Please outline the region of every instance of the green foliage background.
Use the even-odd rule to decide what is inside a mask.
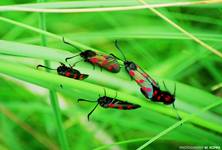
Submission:
[[[122,0],[106,1],[78,1],[57,3],[53,0],[37,5],[35,1],[10,0],[12,1],[0,1],[0,110],[0,149],[4,150],[55,149],[72,149],[84,150],[93,149],[136,149],[152,138],[153,143],[148,145],[145,149],[176,149],[180,146],[188,145],[205,146],[222,146],[221,93],[220,88],[214,89],[222,84],[222,61],[220,57],[212,53],[189,38],[148,10],[140,10],[105,12],[75,13],[50,13],[46,14],[29,12],[3,11],[2,5],[16,5],[26,3],[34,3],[26,7],[47,8],[95,8],[119,6],[130,6],[139,5],[137,1]],[[116,74],[110,73],[104,70],[101,72],[99,68],[93,70],[92,66],[83,62],[76,66],[81,72],[89,74],[89,78],[83,81],[74,80],[59,76],[54,72],[46,72],[42,69],[37,71],[36,66],[45,63],[55,69],[66,57],[75,55],[78,51],[62,43],[62,36],[77,46],[83,49],[93,49],[107,53],[113,53],[119,57],[121,56],[114,46],[113,41],[117,39],[127,58],[136,62],[142,67],[155,79],[159,82],[162,89],[162,81],[166,82],[167,87],[172,91],[176,82],[177,87],[175,104],[183,120],[179,123],[172,107],[150,102],[140,93],[139,88],[128,76],[123,67],[120,73]],[[158,10],[179,25],[197,37],[221,52],[222,30],[222,4],[207,4],[205,5],[192,5],[184,7],[177,7],[159,8]],[[94,106],[90,103],[77,103],[77,98],[96,100],[99,94],[102,95],[105,87],[108,96],[113,97],[118,91],[118,98],[141,105],[141,109],[129,111],[122,111],[109,109],[97,108],[91,117],[91,121],[87,122],[87,114]],[[172,2],[176,1],[159,1],[148,1],[153,4]],[[76,57],[73,62],[81,59]],[[194,113],[199,116],[189,116]],[[64,85],[62,90],[60,84]]]

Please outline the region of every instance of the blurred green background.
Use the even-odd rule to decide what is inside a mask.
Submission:
[[[0,2],[0,85],[0,150],[60,149],[81,150],[89,150],[99,148],[115,150],[129,150],[138,148],[145,142],[174,124],[178,121],[172,106],[165,106],[161,104],[155,104],[149,101],[139,92],[139,87],[128,76],[123,67],[119,74],[113,74],[106,71],[100,72],[99,68],[93,70],[92,66],[84,63],[78,64],[77,68],[82,72],[91,75],[87,80],[79,82],[57,76],[56,72],[46,73],[35,70],[38,64],[50,63],[52,68],[56,68],[59,61],[63,61],[67,57],[79,52],[61,42],[61,36],[66,37],[82,48],[91,47],[102,52],[113,53],[119,57],[121,56],[114,46],[113,41],[117,39],[127,58],[136,62],[148,72],[162,87],[162,81],[166,82],[167,87],[173,92],[174,84],[177,83],[176,101],[175,105],[183,118],[215,102],[221,101],[222,73],[222,59],[174,28],[158,16],[146,9],[140,10],[131,10],[108,12],[69,13],[49,13],[45,14],[29,12],[3,11],[2,6],[29,3],[35,4],[40,2],[28,0],[8,0]],[[222,147],[222,122],[221,118],[222,112],[221,105],[212,109],[174,129],[170,132],[156,140],[144,149],[178,149],[182,146],[218,146]],[[206,4],[204,5],[194,5],[179,7],[158,8],[159,11],[198,38],[221,52],[222,30],[222,4]],[[98,107],[92,115],[89,123],[86,116],[94,106],[90,103],[77,103],[77,98],[85,98],[96,100],[99,94],[103,95],[104,86],[108,92],[108,96],[114,96],[114,91],[118,91],[119,99],[133,101],[133,99],[141,105],[140,109],[129,111],[122,111]],[[102,1],[98,0],[86,1],[57,1],[49,0],[41,5],[30,5],[26,7],[47,8],[93,8],[127,6],[141,5],[138,1],[124,0]],[[24,24],[50,32],[56,35],[43,33],[25,28]],[[153,1],[148,1],[150,4],[172,3],[177,1]],[[23,24],[11,23],[7,18]],[[64,89],[60,89],[59,83],[64,84]],[[34,45],[42,46],[36,48]],[[43,47],[53,48],[48,49]]]

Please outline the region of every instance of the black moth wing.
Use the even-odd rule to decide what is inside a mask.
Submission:
[[[60,75],[67,76],[65,77],[73,78],[78,80],[82,80],[86,79],[89,75],[85,74],[81,74],[79,70],[75,69],[71,68],[73,67],[67,67],[66,65],[66,70],[65,68],[64,72],[60,72]]]
[[[72,69],[70,71],[72,75],[72,76],[74,79],[83,80],[87,78],[88,78],[89,75],[87,74],[81,74],[79,70],[69,68]]]
[[[87,74],[80,74],[80,78],[78,79],[83,80],[87,78],[88,78],[89,75]]]
[[[143,77],[147,79],[150,83],[158,88],[159,88],[159,86],[157,82],[149,75],[139,66],[137,64],[137,70]]]
[[[136,109],[140,107],[140,105],[134,104],[124,101],[121,100],[113,99],[110,103],[106,105],[108,109],[109,108],[113,108],[116,109],[125,110]]]
[[[67,71],[71,72],[73,74],[81,74],[79,70],[75,69],[74,69],[70,67],[70,68],[67,69]]]

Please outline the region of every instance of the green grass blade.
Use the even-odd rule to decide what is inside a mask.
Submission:
[[[57,2],[53,2],[37,3],[39,4],[33,3],[20,4],[12,5],[9,6],[13,6],[27,7],[36,8],[72,8],[77,8],[94,7],[102,7],[100,6],[106,7],[110,7],[127,6],[132,6],[139,5],[139,3],[137,1],[127,0],[109,1],[103,0],[99,0],[95,1],[77,1]],[[222,6],[221,5],[220,2],[219,4],[215,4],[201,5],[189,6],[192,7],[213,7],[217,8]],[[163,1],[159,0],[149,0],[149,3],[154,4],[163,3]],[[164,3],[170,3],[177,2],[179,1],[173,0],[166,0],[168,1],[164,1]],[[189,2],[193,2],[191,1],[186,1]]]
[[[51,103],[55,117],[57,128],[57,135],[58,135],[61,147],[62,150],[69,150],[68,142],[66,137],[62,122],[62,117],[58,101],[58,98],[56,92],[57,91],[49,90],[49,94]],[[46,21],[45,14],[41,13],[40,14],[40,25],[39,25],[42,30],[46,31]],[[42,46],[47,46],[47,40],[46,36],[42,34],[41,36]],[[44,62],[45,66],[50,68],[50,64],[48,60],[44,60]],[[41,2],[41,0],[37,0],[40,2]],[[48,72],[50,71],[48,70],[47,70]],[[44,3],[44,0],[43,1]]]
[[[168,133],[177,127],[181,126],[184,123],[190,120],[191,120],[198,115],[200,115],[200,114],[213,108],[222,104],[222,103],[221,99],[220,101],[217,101],[210,105],[202,109],[197,113],[195,113],[191,115],[188,116],[180,121],[179,121],[165,130],[159,133],[159,134],[152,138],[147,142],[138,148],[137,149],[137,150],[141,150],[143,149],[158,139],[164,135]]]
[[[62,42],[62,36],[59,36],[55,34],[39,29],[25,24],[15,21],[14,20],[3,17],[0,17],[0,20],[14,25],[30,30],[34,32],[41,33],[39,34],[45,35],[52,38],[56,39]],[[75,41],[71,41],[70,39],[65,38],[67,42],[68,42],[78,47],[80,47],[84,49],[94,49],[85,45]]]
[[[100,3],[100,6],[96,8],[91,8],[73,9],[68,9],[70,8],[62,9],[57,9],[49,8],[51,9],[37,8],[27,7],[27,4],[26,6],[22,5],[6,6],[4,6],[0,7],[0,11],[6,12],[9,11],[19,11],[36,12],[55,13],[72,13],[79,12],[77,13],[84,12],[95,12],[114,11],[119,11],[136,10],[148,8],[152,8],[169,7],[176,7],[180,6],[180,7],[196,5],[204,5],[212,3],[220,3],[217,1],[198,1],[194,2],[190,1],[185,1],[187,2],[175,2],[156,4],[149,4],[149,6],[140,6],[142,5],[136,6],[127,6],[123,7],[119,6],[119,7],[102,8]],[[98,1],[97,4],[99,4]],[[69,7],[71,7],[70,5]]]
[[[56,75],[47,73],[40,71],[34,70],[27,67],[21,66],[20,65],[2,61],[0,63],[0,72],[35,84],[51,89],[66,92],[66,93],[71,95],[75,92],[75,95],[80,93],[83,94],[86,88],[89,94],[84,96],[86,97],[84,98],[91,98],[98,95],[98,90],[101,95],[103,94],[104,86],[101,86],[89,83],[82,81],[74,80]],[[138,104],[150,110],[154,110],[170,116],[176,116],[174,110],[168,107],[161,105],[157,105],[150,102],[148,104],[147,100],[144,100],[143,96],[133,96],[126,93],[121,92],[121,94],[119,91],[117,99],[123,99],[129,102],[133,103]],[[214,122],[210,122],[204,119],[196,117],[196,118],[191,121],[193,123],[204,127],[212,130],[218,132],[222,133],[222,129],[221,126]],[[216,100],[220,100],[220,98],[207,94],[203,92],[202,92],[202,96],[207,98]],[[106,87],[107,95],[111,97],[115,96],[115,91],[111,89]],[[188,116],[188,114],[183,112],[179,112],[183,119],[184,117]],[[176,84],[178,85],[178,91],[182,88],[180,84]],[[62,90],[60,86],[61,82],[64,87]],[[118,86],[121,82],[117,82]],[[187,92],[185,93],[188,93],[189,89],[187,88]],[[190,91],[191,91],[195,90],[191,88]],[[137,86],[131,85],[132,86],[136,87]],[[200,93],[202,91],[197,91]],[[127,89],[126,87],[123,89]]]
[[[64,150],[69,150],[69,148],[65,133],[63,126],[62,119],[61,111],[60,110],[58,100],[56,93],[56,91],[52,90],[51,89],[49,93],[50,97],[51,103],[53,110],[53,111],[55,115],[57,127],[58,135],[61,146],[61,149]]]
[[[19,142],[18,144],[18,138],[17,138],[15,133],[13,132],[12,123],[13,122],[9,122],[11,121],[2,113],[0,116],[2,122],[1,126],[3,131],[2,132],[4,136],[4,137],[8,137],[3,139],[5,140],[5,142],[10,149],[17,150],[22,150],[22,148],[20,144]]]
[[[44,60],[59,61],[63,62],[65,58],[70,56],[74,54],[72,54],[68,52],[52,48],[50,48],[38,46],[31,45],[8,41],[0,40],[0,44],[1,48],[0,54],[7,55],[17,56],[29,58],[44,59]],[[31,49],[33,49],[34,47],[35,51]]]
[[[214,55],[174,28],[151,12],[146,10],[137,0],[119,0],[109,1],[105,0],[63,1],[41,0],[30,2],[11,0],[9,1],[0,1],[0,34],[1,38],[0,43],[0,96],[1,112],[8,118],[0,121],[0,149],[22,149],[26,150],[33,149],[66,149],[60,141],[64,129],[69,149],[85,150],[92,149],[116,149],[120,150],[135,149],[148,142],[153,142],[143,149],[176,149],[180,146],[222,145],[222,118],[222,105],[215,107],[200,114],[200,109],[222,100],[222,88],[211,88],[222,82],[222,59]],[[83,58],[78,56],[66,63],[64,58],[79,54],[79,50],[62,42],[62,36],[67,41],[78,47],[82,50],[91,49],[106,54],[112,53],[121,59],[122,57],[112,41],[117,40],[127,59],[134,62],[144,69],[159,85],[161,90],[173,93],[176,83],[175,105],[181,118],[185,119],[194,113],[198,115],[178,126],[166,133],[165,130],[173,126],[179,121],[172,106],[158,103],[144,97],[135,81],[131,80],[121,61],[120,60],[121,70],[117,73],[112,73],[97,66],[93,69],[92,65],[83,61],[73,67],[81,72],[90,76],[86,79],[80,81],[58,75],[56,70],[47,71],[43,68],[35,68],[40,64],[56,69],[61,62],[67,65],[71,65]],[[153,6],[158,7],[158,11],[202,41],[210,45],[221,52],[222,3],[209,4],[210,0],[181,0],[143,0]],[[87,115],[94,106],[94,103],[76,102],[80,98],[95,101],[104,94],[104,87],[108,96],[113,98],[117,94],[117,99],[141,105],[141,108],[129,111],[99,107],[94,111],[89,122],[87,120]],[[199,3],[201,1],[206,4],[193,5],[189,2]],[[37,11],[41,11],[46,14],[47,20],[44,15]],[[59,130],[57,121],[61,123]],[[55,101],[57,95],[60,101]],[[56,95],[49,95],[49,91]],[[35,13],[23,11],[36,11]],[[166,88],[162,85],[164,80]]]

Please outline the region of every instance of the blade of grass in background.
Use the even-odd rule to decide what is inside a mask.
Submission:
[[[2,126],[4,133],[2,134],[8,138],[4,138],[4,141],[10,149],[17,150],[22,150],[20,143],[18,142],[18,138],[16,136],[13,131],[12,125],[10,121],[4,114],[5,113],[1,113],[1,116],[0,117],[2,121]]]
[[[162,136],[173,130],[177,127],[178,127],[184,123],[192,119],[198,115],[200,115],[200,114],[213,108],[222,104],[222,100],[218,101],[204,108],[197,113],[190,115],[178,122],[171,126],[165,130],[161,132],[157,135],[141,146],[136,150],[141,150],[148,146],[148,145],[152,143],[158,139]]]
[[[102,91],[103,93],[103,87],[81,81],[74,80],[52,74],[47,73],[39,71],[35,71],[35,70],[17,65],[15,66],[12,64],[8,63],[0,62],[0,69],[2,73],[5,73],[26,81],[46,87],[50,89],[58,90],[61,91],[66,90],[63,92],[76,93],[80,93],[84,92],[84,89],[87,88],[89,93],[97,95],[98,91]],[[132,103],[138,104],[149,109],[152,109],[171,116],[176,116],[174,110],[161,105],[156,105],[140,99],[140,98],[122,93],[118,93],[118,98],[126,100]],[[222,128],[218,124],[210,122],[207,121],[200,118],[196,118],[191,121],[191,122],[218,132],[222,132]],[[114,96],[115,91],[107,88],[106,89],[108,97],[112,92]],[[180,113],[182,117],[186,117],[188,114],[182,112],[178,112]],[[65,86],[62,90],[60,86],[59,86],[61,83]],[[219,100],[221,99],[213,96],[215,100]],[[211,95],[208,95],[209,99],[211,99]],[[179,83],[178,85],[178,89],[180,87]],[[20,71],[23,70],[23,72]],[[72,82],[69,81],[71,80]]]
[[[22,23],[3,17],[0,17],[0,20],[13,24],[20,27],[25,28],[38,33],[48,36],[52,38],[57,39],[61,41],[62,41],[62,37],[52,33],[36,28]],[[94,49],[92,48],[87,46],[75,41],[71,41],[71,40],[66,38],[66,41],[78,47],[80,47],[84,49]]]
[[[36,65],[41,64],[44,59],[51,61],[52,68],[57,68],[59,60],[63,62],[65,58],[76,54],[68,53],[65,49],[72,52],[76,50],[64,44],[60,38],[54,38],[46,34],[48,46],[55,48],[29,45],[32,43],[39,44],[39,33],[44,31],[29,30],[29,26],[36,26],[37,13],[11,12],[1,12],[1,17],[16,18],[16,22],[23,22],[22,26],[0,21],[1,31],[4,39],[10,41],[0,41],[0,70],[1,74],[0,99],[6,108],[14,112],[22,120],[34,128],[36,132],[45,135],[57,143],[56,127],[52,115],[51,108],[47,100],[48,94],[40,92],[42,88],[36,85],[59,91],[59,96],[63,106],[61,112],[64,120],[66,133],[70,149],[91,149],[105,145],[110,149],[136,149],[142,142],[117,145],[115,148],[105,144],[114,144],[118,141],[135,140],[144,137],[150,138],[154,137],[176,122],[175,113],[171,107],[160,104],[155,104],[144,98],[136,84],[130,80],[123,68],[120,73],[114,75],[104,70],[100,72],[98,66],[94,71],[89,64],[82,62],[75,66],[79,71],[91,75],[82,83],[68,80],[61,76],[57,79],[56,70],[48,75],[50,82],[43,79],[47,77],[42,75],[44,69],[36,70]],[[114,53],[121,58],[112,41],[117,39],[128,59],[134,61],[143,67],[160,85],[161,89],[165,89],[161,83],[165,80],[168,90],[173,92],[174,84],[177,83],[176,101],[175,105],[183,118],[221,99],[210,94],[211,87],[218,84],[221,65],[221,59],[192,41],[167,24],[167,23],[150,12],[140,10],[136,11],[66,14],[47,14],[47,27],[50,32],[59,35],[64,35],[69,38],[102,50],[107,53]],[[220,135],[221,116],[222,112],[221,107],[216,107],[195,118],[157,140],[147,148],[152,149],[178,149],[179,145],[187,144],[192,145],[217,145],[222,142]],[[175,22],[199,38],[217,49],[221,49],[220,40],[220,31],[221,25],[218,21],[222,19],[220,13],[221,4],[215,5],[208,4],[185,7],[171,7],[158,9]],[[113,109],[105,109],[98,107],[92,116],[91,121],[87,122],[87,115],[94,105],[89,103],[76,103],[78,97],[93,100],[98,99],[98,94],[103,95],[103,86],[107,89],[108,96],[115,96],[115,91],[118,91],[118,99],[129,98],[130,103],[135,100],[139,103],[144,101],[144,105],[140,109],[129,111],[121,111]],[[116,1],[83,1],[34,4],[36,8],[48,7],[55,8],[93,8],[97,7],[128,6],[142,5],[136,1],[118,0]],[[19,138],[18,143],[33,149],[42,149],[44,146],[18,127],[14,134]],[[0,5],[16,5],[23,2],[13,1],[0,1]],[[152,4],[171,3],[175,1],[150,0]],[[4,135],[0,135],[0,142],[3,147],[7,147],[3,139]],[[31,15],[34,14],[33,19],[28,22],[24,19]],[[3,65],[16,70],[4,70]],[[12,122],[13,131],[17,124]],[[64,85],[64,89],[59,88],[59,84]],[[10,31],[12,36],[5,38]],[[54,77],[58,82],[50,80]],[[79,83],[86,88],[79,87]],[[97,88],[97,92],[90,89]],[[213,93],[219,96],[218,91]],[[72,61],[78,61],[78,57]],[[127,97],[119,93],[129,95]],[[24,27],[24,23],[29,25]],[[87,146],[84,141],[88,141]],[[38,73],[33,76],[34,72]],[[1,133],[2,129],[0,124]]]
[[[69,148],[67,140],[63,126],[62,120],[62,116],[60,110],[58,99],[56,92],[57,91],[51,90],[49,90],[49,95],[51,103],[55,117],[56,122],[57,126],[57,134],[59,138],[60,144],[62,150],[69,150]],[[46,19],[45,14],[41,13],[40,14],[40,25],[39,25],[42,30],[46,31]],[[45,35],[41,35],[41,40],[42,46],[47,47],[47,39]],[[48,60],[44,60],[44,62],[45,66],[50,68],[50,64]],[[38,0],[38,2],[43,2],[46,0]],[[49,72],[49,71],[47,68],[46,70]]]
[[[17,26],[11,30],[9,32],[8,31],[6,35],[1,38],[5,39],[19,39],[22,34],[23,32],[24,34],[24,30],[18,26]],[[24,17],[23,23],[35,24],[36,22],[37,21],[32,19],[37,15],[35,14],[32,14],[28,15],[25,19]]]
[[[167,17],[155,9],[150,7],[147,8],[157,15],[167,22],[175,28],[177,29],[183,33],[187,36],[194,40],[196,42],[210,51],[216,55],[222,58],[222,53],[216,49],[207,44],[199,39],[195,36],[187,31],[185,29],[178,25]],[[143,0],[138,0],[138,1],[146,6],[149,6],[149,4],[148,4]]]
[[[0,104],[0,111],[9,118],[23,129],[30,134],[42,144],[49,149],[58,150],[57,146],[52,142],[42,135],[40,133],[36,132],[35,131],[34,129],[27,124],[23,122],[23,121],[16,117],[16,115],[6,108],[5,107],[4,105]]]
[[[32,12],[36,12],[55,13],[77,13],[84,12],[82,13],[91,12],[100,12],[117,11],[121,11],[136,10],[148,8],[154,8],[169,7],[173,7],[180,6],[180,7],[192,5],[204,4],[204,5],[208,4],[217,3],[221,2],[221,0],[215,1],[209,1],[205,0],[203,1],[199,1],[189,2],[191,1],[180,2],[168,3],[156,4],[133,6],[127,6],[123,7],[119,6],[120,7],[103,8],[99,7],[100,8],[90,8],[72,9],[57,9],[49,8],[51,9],[35,8],[27,7],[27,4],[25,8],[24,4],[21,8],[21,6],[4,6],[0,7],[0,11],[6,12],[9,11],[17,11]]]
[[[160,138],[171,131],[187,122],[191,120],[195,117],[206,111],[207,111],[222,104],[222,100],[221,100],[219,101],[218,101],[204,108],[203,108],[197,113],[192,114],[188,116],[180,121],[179,121],[165,130],[161,132],[157,135],[151,138],[152,139],[147,138],[143,138],[137,139],[127,140],[115,143],[109,145],[105,145],[94,149],[95,150],[99,150],[107,148],[113,145],[124,144],[135,142],[143,141],[148,139],[150,140],[138,148],[137,149],[137,150],[141,150],[143,149]]]
[[[96,1],[68,1],[64,2],[60,1],[55,2],[39,3],[33,3],[17,4],[9,5],[12,6],[19,6],[24,7],[39,8],[73,8],[96,7],[109,7],[128,6],[136,6],[141,4],[136,1],[128,0],[118,0],[112,1],[98,0]],[[221,4],[212,4],[214,3],[213,1],[211,5],[210,3],[207,5],[199,5],[193,6],[194,7],[211,7],[216,8],[221,7]],[[156,4],[163,3],[163,2],[162,0],[149,0],[149,3],[152,4]],[[165,0],[164,3],[173,3],[178,2],[177,0]],[[183,1],[186,2],[194,2],[192,1]],[[206,1],[204,2],[208,2],[210,1]],[[215,2],[219,2],[221,1],[217,1]],[[6,6],[8,6],[7,4]],[[192,6],[191,4],[191,8]]]

